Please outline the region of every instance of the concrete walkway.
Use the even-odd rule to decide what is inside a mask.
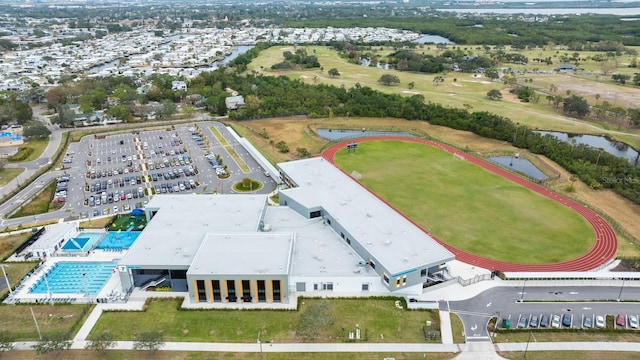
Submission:
[[[198,351],[221,352],[262,352],[285,353],[302,352],[404,352],[427,353],[431,352],[459,354],[455,359],[504,359],[491,350],[505,352],[546,351],[608,351],[640,353],[640,343],[636,342],[571,342],[523,343],[505,343],[501,344],[481,343],[457,344],[439,344],[393,343],[389,344],[337,343],[245,343],[176,342],[166,342],[159,350],[172,351]],[[132,350],[135,342],[129,341],[116,341],[111,350]],[[32,346],[38,342],[16,342],[13,350],[32,350]],[[84,349],[87,341],[73,341],[71,349]]]
[[[74,338],[74,342],[86,340],[88,336],[102,314],[103,310],[99,303],[87,318],[82,326]]]
[[[439,310],[440,325],[441,339],[442,344],[453,344],[453,338],[451,322],[450,316],[450,312]]]
[[[456,360],[498,360],[505,359],[497,354],[493,344],[489,342],[470,342],[465,345],[461,354],[455,357]]]

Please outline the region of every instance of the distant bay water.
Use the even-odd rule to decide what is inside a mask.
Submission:
[[[613,15],[624,16],[636,16],[640,15],[640,8],[627,8],[621,7],[619,8],[439,8],[438,11],[447,12],[482,14],[519,14],[542,15],[565,15],[588,14]]]

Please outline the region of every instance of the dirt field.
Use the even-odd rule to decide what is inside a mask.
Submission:
[[[320,128],[360,129],[364,127],[370,130],[382,130],[407,131],[420,136],[428,136],[436,140],[475,152],[477,155],[496,152],[516,152],[523,153],[522,149],[517,149],[506,143],[480,137],[469,132],[453,130],[449,128],[431,125],[425,122],[386,118],[351,118],[311,119],[300,117],[234,122],[230,122],[241,134],[262,150],[271,161],[278,162],[296,159],[295,147],[305,147],[313,154],[319,154],[328,142],[316,135],[315,131]],[[552,182],[549,186],[554,190],[588,204],[598,211],[612,219],[622,227],[624,231],[640,240],[640,207],[608,190],[595,191],[580,182],[574,184],[576,190],[569,194],[564,189],[570,184],[568,172],[545,157],[532,154],[521,154],[536,163],[544,171],[551,172],[549,168],[561,175],[559,179]],[[640,247],[623,237],[619,237],[619,245],[618,254],[624,256],[640,256]],[[279,154],[269,142],[276,143],[281,140],[287,142],[292,150],[289,154]],[[268,139],[258,135],[259,132],[268,134]]]

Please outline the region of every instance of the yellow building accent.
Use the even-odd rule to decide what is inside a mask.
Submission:
[[[258,295],[258,291],[257,280],[254,280],[253,282],[253,286],[255,290],[255,294],[252,293],[252,302],[254,303],[258,303],[259,301]],[[254,300],[255,298],[255,302]]]
[[[199,303],[199,295],[197,283],[197,280],[194,280],[194,291],[196,303]]]

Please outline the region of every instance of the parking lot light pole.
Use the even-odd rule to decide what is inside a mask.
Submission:
[[[258,345],[259,343],[260,353],[262,353],[262,348],[261,335],[261,331],[259,331],[257,341]]]
[[[523,300],[525,291],[525,288],[527,280],[525,278],[523,285],[521,293],[521,298],[519,302],[521,302],[522,304]]]
[[[530,330],[528,339],[526,345],[523,358],[526,359],[526,356],[528,349],[529,344],[531,339],[532,333],[532,331]]]
[[[11,295],[13,291],[12,290],[8,277],[5,270],[5,266],[8,266],[5,264],[0,264],[0,266],[2,269],[2,270],[6,284],[9,290],[9,294]]]
[[[621,293],[622,295],[625,280],[623,278],[621,286],[617,300],[619,303],[621,300]]]

